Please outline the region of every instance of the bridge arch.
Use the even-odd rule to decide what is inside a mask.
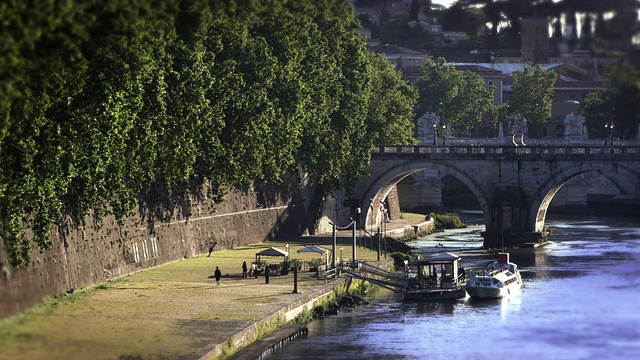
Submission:
[[[542,232],[543,230],[547,211],[553,198],[563,185],[572,179],[582,174],[595,171],[599,173],[610,181],[623,193],[633,195],[638,193],[638,187],[640,183],[640,172],[627,166],[616,163],[608,162],[583,162],[581,163],[567,167],[557,172],[540,186],[535,192],[532,201],[531,214],[529,221],[532,229],[537,232]]]
[[[475,196],[483,212],[485,224],[491,221],[489,214],[488,202],[489,196],[482,187],[472,177],[463,170],[457,167],[450,162],[446,162],[434,160],[424,160],[403,163],[397,166],[392,167],[380,174],[364,193],[361,199],[361,202],[366,210],[364,227],[367,224],[379,224],[382,219],[382,214],[377,204],[385,200],[391,190],[402,180],[409,176],[422,171],[429,170],[436,170],[443,175],[451,175],[466,185]]]
[[[572,145],[563,144],[555,146],[548,145],[517,147],[503,145],[477,146],[450,145],[446,146],[381,146],[372,151],[372,160],[367,170],[371,176],[362,178],[356,187],[354,197],[360,201],[366,222],[380,221],[382,216],[378,202],[385,199],[394,185],[403,179],[422,170],[433,170],[435,176],[451,175],[466,185],[475,196],[483,212],[485,230],[482,235],[486,247],[498,247],[505,243],[509,245],[545,241],[548,234],[543,229],[548,207],[558,190],[570,180],[581,174],[594,171],[600,173],[624,194],[629,195],[632,201],[640,201],[640,146],[628,145],[604,148],[600,145]]]

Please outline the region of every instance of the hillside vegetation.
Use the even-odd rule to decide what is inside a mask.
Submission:
[[[32,245],[44,252],[51,248],[51,229],[82,224],[87,215],[125,217],[130,214],[143,190],[158,183],[168,188],[172,196],[183,197],[206,182],[213,203],[222,203],[227,188],[247,184],[256,179],[277,184],[283,175],[304,170],[325,194],[341,186],[349,190],[368,164],[373,144],[415,144],[412,105],[416,95],[384,58],[366,51],[365,39],[358,34],[351,4],[347,1],[204,1],[159,0],[155,1],[95,0],[37,1],[8,0],[0,8],[0,44],[0,160],[0,222],[5,248],[14,267],[29,262]]]

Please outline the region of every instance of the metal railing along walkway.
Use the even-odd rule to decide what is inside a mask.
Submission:
[[[388,271],[364,262],[357,262],[355,266],[341,270],[344,273],[354,278],[365,280],[395,292],[399,292],[406,287],[405,280],[400,273]]]

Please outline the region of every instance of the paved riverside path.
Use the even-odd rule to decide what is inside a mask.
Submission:
[[[197,359],[219,344],[226,344],[229,339],[253,324],[313,293],[322,291],[333,284],[316,277],[310,272],[298,272],[298,294],[293,294],[293,274],[271,277],[269,284],[265,284],[264,277],[243,279],[241,265],[244,260],[249,264],[255,259],[255,253],[272,246],[285,250],[285,243],[269,242],[235,249],[214,252],[209,258],[206,254],[163,265],[128,276],[48,302],[25,313],[0,321],[0,359],[155,359],[159,358],[178,359]],[[318,254],[298,254],[297,250],[312,243],[331,249],[332,236],[328,236],[304,237],[290,242],[290,257],[305,260],[316,258]],[[338,249],[343,247],[343,258],[351,257],[350,231],[340,231]],[[357,259],[365,261],[376,261],[377,252],[357,247]],[[216,285],[213,275],[216,265],[223,271],[220,286]],[[389,224],[388,229],[410,225],[406,222],[399,221]],[[282,257],[267,260],[273,263],[282,261]]]

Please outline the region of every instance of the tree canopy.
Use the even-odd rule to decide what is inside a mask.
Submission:
[[[557,79],[557,74],[551,70],[545,70],[539,64],[534,66],[530,64],[526,64],[522,70],[517,70],[512,73],[513,83],[512,87],[513,91],[508,100],[508,114],[518,114],[526,118],[530,125],[539,125],[544,123],[551,115],[554,90],[554,85]]]
[[[483,114],[492,107],[493,89],[485,87],[484,82],[481,76],[470,71],[461,71],[456,69],[454,64],[447,64],[442,57],[434,61],[427,61],[422,68],[424,76],[418,79],[415,83],[419,96],[415,109],[417,118],[428,112],[434,113],[440,117],[442,121],[449,125],[454,135],[459,136],[467,136],[477,123],[481,122]]]
[[[618,139],[633,139],[637,137],[640,124],[640,72],[626,62],[606,68],[606,75],[605,88],[588,94],[581,107],[590,136],[604,138],[611,136]]]
[[[0,6],[0,42],[4,45],[0,57],[0,214],[3,237],[14,267],[29,261],[32,242],[42,251],[50,249],[52,227],[69,221],[81,225],[87,215],[125,217],[130,214],[143,190],[159,182],[177,193],[187,190],[183,184],[208,182],[211,199],[218,203],[224,200],[225,190],[257,179],[278,184],[284,174],[302,168],[319,188],[328,193],[341,186],[352,186],[370,160],[370,149],[375,142],[410,143],[413,92],[394,74],[390,64],[381,61],[366,50],[364,38],[359,35],[351,4],[347,0],[315,1],[286,0],[210,1],[156,0],[137,2],[118,0],[106,2],[98,0],[34,1],[10,0]]]

